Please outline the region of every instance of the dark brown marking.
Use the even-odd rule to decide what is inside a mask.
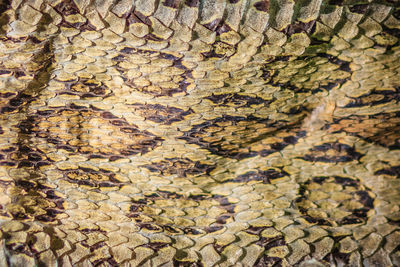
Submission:
[[[176,9],[178,8],[181,2],[181,0],[165,0],[163,3],[164,6],[170,7]]]
[[[316,177],[300,185],[299,193],[300,197],[295,200],[298,210],[304,215],[303,218],[311,224],[325,225],[332,226],[334,221],[329,215],[329,210],[321,210],[328,215],[327,218],[313,216],[309,214],[309,210],[321,209],[318,201],[312,201],[307,198],[311,194],[312,190],[321,190],[319,189],[315,189],[315,184],[322,185],[328,183],[334,183],[342,186],[341,193],[346,193],[352,196],[351,200],[361,204],[363,208],[357,208],[351,209],[346,206],[346,201],[350,201],[348,199],[336,200],[338,202],[336,209],[351,213],[351,214],[344,217],[334,222],[339,225],[364,224],[368,219],[368,212],[372,209],[374,209],[374,197],[370,189],[363,185],[358,179],[354,179],[349,177],[334,176],[332,177]]]
[[[274,101],[270,100],[266,100],[260,97],[255,96],[255,97],[250,96],[242,94],[234,93],[230,93],[228,94],[214,94],[204,98],[211,101],[215,104],[221,106],[225,106],[246,107],[256,107],[260,105],[267,106]]]
[[[271,167],[271,169],[260,171],[255,172],[255,171],[248,172],[242,175],[237,176],[235,179],[231,179],[224,182],[235,182],[246,183],[252,181],[260,181],[263,183],[267,184],[271,183],[272,180],[280,178],[286,176],[290,175],[289,174],[282,170],[272,169]]]
[[[129,106],[132,106],[136,113],[148,120],[162,124],[169,125],[175,122],[184,120],[186,116],[193,113],[193,109],[184,110],[179,108],[173,107],[164,106],[159,104],[133,104]]]
[[[128,14],[128,15],[126,19],[127,23],[127,27],[128,26],[131,24],[137,23],[141,23],[145,24],[149,26],[152,26],[152,23],[150,19],[146,16],[141,13],[142,12],[136,11],[135,10]]]
[[[354,13],[363,14],[365,14],[368,8],[368,4],[358,4],[360,5],[356,5],[349,7],[349,10]]]
[[[79,14],[80,14],[79,9],[76,5],[73,0],[64,0],[66,1],[62,1],[53,8],[62,16],[62,20],[59,26],[61,26],[78,29],[82,31],[87,31],[85,30],[91,31],[96,30],[96,27],[91,24],[88,20],[85,22],[70,23],[65,20],[65,17],[70,15]]]
[[[306,23],[302,22],[296,22],[295,24],[291,24],[287,26],[284,30],[282,30],[286,35],[290,36],[296,33],[302,33],[300,32],[310,33],[312,30],[314,26],[316,21],[314,20],[311,21]]]
[[[265,0],[257,2],[254,5],[254,6],[258,11],[267,12],[269,11],[269,4],[270,6],[269,0]]]
[[[185,140],[189,143],[198,145],[202,148],[206,149],[215,154],[227,157],[236,158],[246,158],[258,155],[265,156],[281,150],[285,147],[292,143],[296,143],[299,137],[300,138],[306,134],[298,128],[296,123],[282,122],[259,118],[255,117],[251,115],[247,117],[225,115],[221,117],[193,126],[191,130],[184,132],[183,136],[178,138]],[[256,151],[250,151],[249,145],[279,132],[282,134],[289,131],[293,131],[293,138],[282,137],[282,141],[272,144],[264,146],[264,149]],[[271,131],[258,134],[255,128],[254,130],[255,125],[263,125],[262,127]],[[234,133],[231,129],[233,125],[243,129]],[[227,140],[224,136],[232,136],[233,138]]]
[[[207,174],[216,167],[213,165],[203,164],[198,161],[194,162],[189,159],[185,158],[167,158],[158,162],[154,162],[151,164],[141,166],[146,168],[152,172],[157,172],[163,175],[172,175],[177,174],[184,177],[191,176],[196,176],[200,175]]]
[[[350,135],[359,137],[367,141],[379,144],[390,149],[400,149],[400,112],[394,112],[392,113],[381,113],[373,115],[353,115],[346,117],[338,118],[334,118],[333,123],[326,125],[325,128],[331,133],[345,132]]]
[[[219,24],[220,24],[221,20],[222,19],[215,19],[215,20],[207,24],[203,25],[203,26],[212,31],[215,31]]]
[[[303,159],[307,161],[318,162],[329,162],[333,163],[338,162],[347,162],[360,159],[362,155],[360,153],[356,152],[354,148],[348,145],[340,143],[324,143],[324,144],[316,146],[309,150],[309,153],[304,155]]]
[[[187,6],[192,7],[197,7],[199,3],[199,0],[186,0],[185,3]]]
[[[395,165],[397,166],[393,166],[386,168],[384,168],[379,170],[374,173],[376,175],[384,175],[395,176],[396,178],[400,178],[400,165]]]

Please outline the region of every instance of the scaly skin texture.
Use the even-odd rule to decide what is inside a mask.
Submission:
[[[65,0],[3,1],[0,7],[0,266],[400,266],[400,183],[400,10],[398,2],[393,0],[229,0],[129,0],[113,1]]]

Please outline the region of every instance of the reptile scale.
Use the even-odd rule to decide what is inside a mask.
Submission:
[[[28,267],[33,266],[290,266],[313,267],[336,266],[400,266],[400,0],[28,0],[4,1],[0,2],[0,266]]]

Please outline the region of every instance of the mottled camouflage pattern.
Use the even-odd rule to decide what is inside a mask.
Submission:
[[[400,266],[400,3],[396,0],[104,0],[16,0],[0,2],[0,266],[351,266]]]

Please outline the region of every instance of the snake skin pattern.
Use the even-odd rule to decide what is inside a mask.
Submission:
[[[281,266],[400,266],[400,2],[396,0],[16,0],[0,2],[0,266]]]

